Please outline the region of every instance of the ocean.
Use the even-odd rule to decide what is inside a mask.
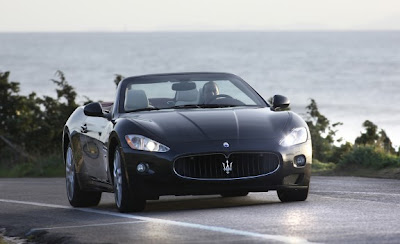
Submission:
[[[127,77],[144,74],[193,71],[216,71],[231,72],[243,78],[266,99],[277,93],[291,98],[291,109],[303,116],[311,98],[316,100],[320,110],[331,122],[344,122],[338,129],[338,135],[348,141],[353,142],[362,130],[362,123],[368,119],[384,129],[396,146],[400,146],[400,32],[394,31],[371,32],[184,32],[180,33],[166,32],[144,33],[0,33],[0,72],[11,71],[10,80],[20,82],[21,94],[28,94],[34,91],[39,95],[56,96],[54,84],[50,81],[57,70],[63,71],[69,83],[76,88],[80,101],[84,101],[84,95],[94,100],[112,101],[115,94],[115,85],[113,81],[116,73]]]

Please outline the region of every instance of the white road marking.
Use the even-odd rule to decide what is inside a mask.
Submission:
[[[135,221],[117,222],[110,223],[94,224],[83,225],[67,226],[48,227],[42,228],[34,228],[29,231],[26,235],[28,236],[34,232],[38,231],[47,230],[61,229],[76,228],[91,227],[106,226],[115,225],[126,224],[130,224],[146,222],[146,221],[137,220]]]
[[[12,200],[6,199],[0,199],[0,202],[11,203],[21,204],[37,206],[43,207],[56,208],[68,209],[72,209],[71,207],[67,206],[58,205],[50,204],[41,203],[25,201]]]
[[[287,243],[312,243],[303,238],[278,235],[263,234],[254,232],[240,230],[222,227],[205,225],[178,221],[168,220],[142,216],[136,215],[119,213],[89,208],[73,208],[68,206],[49,204],[26,201],[21,201],[5,199],[0,199],[0,202],[20,204],[36,206],[52,208],[64,209],[68,209],[85,212],[118,217],[139,220],[155,223],[162,224],[167,224],[171,225],[191,228],[211,231],[216,232],[228,234],[245,236],[249,237],[258,238],[270,241],[277,241]]]
[[[379,201],[367,199],[348,198],[342,198],[344,197],[335,196],[321,195],[315,194],[319,196],[318,197],[322,198],[333,199],[343,201],[352,201],[363,202],[376,203],[374,204],[380,203],[378,204],[393,205],[400,206],[400,204],[393,202]]]
[[[379,195],[390,196],[394,196],[399,197],[400,195],[400,194],[392,193],[368,192],[361,192],[343,191],[310,191],[310,194],[315,193],[331,193],[348,194],[357,194],[374,195]]]

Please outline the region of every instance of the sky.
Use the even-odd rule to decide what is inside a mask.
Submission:
[[[400,30],[400,0],[0,0],[0,32],[82,32],[91,31],[95,32],[148,31],[254,31],[309,30]]]

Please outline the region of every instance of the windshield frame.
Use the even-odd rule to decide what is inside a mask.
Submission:
[[[234,84],[239,83],[245,87],[247,91],[243,91],[247,96],[246,92],[251,93],[256,100],[257,105],[253,105],[252,107],[270,107],[268,103],[252,88],[249,84],[239,77],[235,75],[227,73],[172,73],[170,74],[160,74],[148,75],[132,77],[127,78],[120,82],[117,93],[118,95],[115,102],[118,104],[115,108],[114,113],[118,113],[122,114],[124,113],[135,112],[133,111],[126,111],[124,107],[125,96],[125,92],[128,86],[132,84],[139,84],[160,83],[165,82],[165,80],[177,81],[204,80],[228,80]],[[161,108],[164,109],[169,109],[167,108]]]

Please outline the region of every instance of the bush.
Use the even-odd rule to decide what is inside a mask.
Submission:
[[[380,169],[388,167],[400,167],[400,158],[395,155],[386,153],[383,149],[377,148],[373,146],[357,146],[359,147],[354,147],[352,151],[344,155],[342,160],[339,163],[340,168],[344,168],[350,166],[355,166],[367,168]]]
[[[59,153],[52,155],[40,157],[34,160],[22,160],[12,165],[8,165],[0,164],[0,177],[59,177],[64,176],[64,165],[62,157]]]
[[[313,99],[311,99],[311,103],[306,107],[307,110],[305,120],[309,128],[311,136],[312,142],[312,147],[313,157],[318,160],[324,162],[329,162],[329,161],[337,163],[341,155],[345,151],[336,150],[335,141],[340,142],[341,139],[337,140],[335,139],[337,131],[336,128],[342,124],[341,122],[333,123],[326,117],[320,113],[316,101]]]
[[[336,164],[331,162],[332,163],[325,163],[318,161],[320,160],[314,159],[312,161],[312,173],[323,174],[328,174],[326,173],[332,174],[335,170],[337,166]]]

